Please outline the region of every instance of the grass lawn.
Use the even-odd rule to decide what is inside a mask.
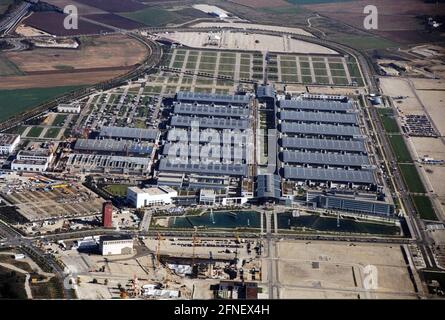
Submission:
[[[47,138],[56,138],[58,135],[61,129],[59,128],[52,128],[48,129],[44,137]]]
[[[28,131],[27,136],[28,137],[35,137],[33,138],[39,137],[42,132],[44,128],[42,127],[33,127]]]
[[[411,197],[418,213],[421,218],[424,219],[429,220],[433,220],[437,221],[438,219],[435,213],[434,209],[430,200],[427,196],[421,195],[414,195]]]
[[[407,162],[412,163],[412,160],[408,150],[402,136],[400,135],[389,135],[388,138],[395,155],[397,162]]]
[[[415,166],[411,164],[399,164],[399,167],[404,180],[407,186],[409,191],[415,193],[424,193],[425,189],[419,175]]]
[[[394,118],[393,114],[394,114],[392,109],[386,109],[380,108],[379,110],[378,108],[378,113],[382,121],[384,128],[387,133],[399,133],[399,128],[395,119]]]
[[[62,87],[42,88],[23,89],[7,90],[0,90],[0,121],[3,121],[17,114],[32,108],[44,102],[68,92],[81,88],[83,86],[60,86]]]
[[[68,116],[64,114],[58,114],[55,118],[52,125],[55,126],[62,126]]]
[[[128,187],[128,185],[117,184],[113,184],[111,185],[107,185],[102,188],[109,193],[114,196],[122,197],[126,196]]]

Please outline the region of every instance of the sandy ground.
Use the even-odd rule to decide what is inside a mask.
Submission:
[[[21,24],[16,28],[15,32],[22,36],[28,37],[39,36],[44,36],[51,35],[41,30]]]
[[[445,160],[445,147],[443,143],[440,139],[435,138],[421,137],[411,137],[410,139],[413,143],[415,147],[418,156],[421,157],[428,156],[438,160]]]
[[[445,90],[445,80],[441,79],[411,79],[414,85],[417,90],[429,90],[427,89],[434,90]]]
[[[357,298],[359,294],[361,298],[378,298],[382,293],[386,298],[403,297],[408,297],[414,290],[400,247],[396,246],[372,245],[362,245],[352,246],[348,243],[295,242],[283,241],[278,244],[279,270],[278,278],[281,285],[280,298]],[[377,271],[377,279],[378,287],[374,292],[364,292],[363,281],[366,273],[364,266],[373,265]],[[319,262],[319,268],[313,268],[313,262]]]
[[[445,90],[443,91],[421,90],[417,90],[419,97],[427,110],[431,118],[436,126],[440,132],[442,136],[445,135]]]
[[[318,94],[323,94],[344,95],[353,95],[357,94],[357,92],[364,93],[365,93],[363,88],[345,88],[341,87],[323,86],[307,86],[308,90],[309,93]]]
[[[384,94],[393,97],[402,96],[407,98],[402,99],[394,100],[395,105],[400,109],[400,111],[406,114],[424,114],[423,110],[419,102],[412,91],[409,85],[406,81],[400,79],[392,78],[380,78],[380,83]]]
[[[221,49],[228,49],[248,51],[267,51],[274,52],[314,54],[337,54],[337,52],[322,46],[295,39],[292,39],[287,36],[276,36],[257,34],[246,34],[238,32],[233,32],[223,31],[217,35],[220,36],[219,45],[210,46],[205,44],[208,42],[209,34],[202,32],[178,32],[166,34],[160,34],[160,36],[168,38],[188,46],[198,48]]]
[[[222,27],[239,28],[253,30],[259,30],[276,31],[296,34],[298,35],[313,36],[312,34],[300,28],[283,27],[279,26],[265,25],[258,24],[242,23],[232,23],[210,22],[202,22],[192,26],[197,28],[218,27]]]
[[[29,51],[15,52],[9,52],[5,55],[24,72],[55,70],[86,69],[106,68],[115,67],[129,67],[136,64],[143,59],[147,53],[146,49],[142,44],[135,40],[121,35],[113,35],[109,36],[90,37],[81,41],[81,46],[79,50],[51,49],[40,48]]]

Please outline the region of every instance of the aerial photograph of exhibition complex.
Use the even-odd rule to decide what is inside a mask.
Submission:
[[[158,300],[359,299],[443,299],[445,292],[445,2],[433,0],[107,0],[0,0],[0,299],[126,300]]]

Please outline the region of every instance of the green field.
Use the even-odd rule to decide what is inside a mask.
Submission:
[[[394,117],[394,113],[392,109],[386,109],[380,108],[382,109],[378,109],[378,113],[382,121],[384,128],[387,133],[399,133],[399,128],[397,123]]]
[[[0,76],[8,76],[23,75],[23,74],[17,66],[11,61],[4,56],[0,54]]]
[[[111,185],[107,185],[103,187],[103,189],[113,196],[116,196],[121,197],[126,196],[128,187],[128,185],[117,184],[113,184]]]
[[[59,128],[51,128],[49,129],[48,129],[44,136],[45,138],[49,138],[53,139],[57,137],[61,129]]]
[[[431,220],[433,220],[437,221],[438,219],[435,213],[434,209],[430,200],[427,196],[421,195],[414,195],[411,197],[415,207],[419,215],[422,219]]]
[[[402,136],[400,135],[389,135],[388,138],[395,155],[397,162],[403,162],[412,163],[412,160],[408,150]]]
[[[173,12],[168,11],[164,9],[152,7],[147,8],[139,11],[124,13],[119,14],[130,19],[144,24],[148,26],[156,27],[168,24],[169,23],[178,23],[182,20],[181,16]]]
[[[399,167],[403,178],[407,186],[409,191],[415,193],[424,193],[425,189],[419,175],[415,166],[411,164],[399,164]]]
[[[17,114],[32,108],[39,104],[66,93],[82,87],[83,86],[60,86],[62,87],[42,88],[8,90],[0,90],[0,121],[3,121]]]
[[[33,127],[28,131],[27,136],[28,137],[36,138],[39,137],[43,130],[43,127],[39,127],[35,126],[36,127]]]
[[[55,118],[52,124],[52,126],[62,126],[62,125],[68,116],[64,114],[58,114]]]
[[[367,50],[372,49],[384,49],[394,47],[398,47],[398,44],[392,41],[383,38],[371,36],[364,36],[347,35],[339,37],[334,37],[331,39],[342,44],[348,45],[355,48]]]

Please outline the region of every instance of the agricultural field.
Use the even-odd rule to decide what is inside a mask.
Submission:
[[[284,0],[228,0],[231,2],[245,6],[253,8],[289,8],[290,6],[289,2],[288,2]]]
[[[15,1],[13,0],[0,0],[0,16],[8,9],[9,5],[13,3]]]
[[[82,34],[97,34],[107,32],[111,32],[112,29],[89,22],[83,20],[79,20],[78,29],[67,29],[63,28],[63,22],[66,16],[64,14],[55,12],[35,12],[30,16],[23,21],[24,24],[57,36],[66,36]]]
[[[76,2],[82,3],[87,5],[101,9],[105,11],[114,12],[127,12],[125,11],[131,12],[143,9],[145,6],[142,1],[134,0],[128,0],[124,1],[120,0],[76,0]]]
[[[26,110],[36,106],[41,103],[63,94],[80,88],[80,86],[61,86],[63,87],[43,88],[9,90],[0,90],[0,121],[4,121],[8,118]],[[14,108],[8,107],[9,106],[14,106]]]
[[[209,15],[193,8],[187,8],[179,10],[168,10],[164,8],[160,7],[147,7],[139,11],[120,13],[121,17],[122,16],[145,25],[153,27],[164,26],[170,24],[177,24],[184,23],[191,20],[198,18],[209,18]]]
[[[81,45],[80,49],[75,50],[59,49],[35,49],[30,51],[16,52],[10,52],[4,55],[19,67],[23,71],[29,74],[33,72],[52,71],[56,71],[60,72],[60,66],[65,66],[65,69],[69,68],[72,70],[98,71],[99,69],[114,68],[128,68],[143,60],[147,53],[145,46],[138,41],[122,35],[111,35],[107,36],[100,36],[84,37],[80,38]]]
[[[111,13],[109,14],[96,14],[85,16],[88,18],[98,22],[113,26],[114,27],[120,28],[128,30],[140,28],[145,26],[143,24],[126,18],[116,14]]]
[[[12,62],[2,54],[0,54],[0,76],[6,76],[23,75],[23,74],[19,68]]]
[[[391,1],[383,0],[376,0],[371,3],[378,8],[379,12],[378,29],[371,32],[380,37],[375,39],[369,39],[365,37],[356,37],[349,39],[343,39],[354,41],[357,48],[370,49],[374,49],[380,47],[397,45],[398,42],[403,43],[424,42],[435,39],[439,36],[425,31],[423,16],[445,15],[445,6],[436,6],[435,1],[401,0],[395,0]],[[317,12],[323,16],[357,28],[364,30],[363,23],[365,16],[363,12],[363,8],[370,3],[365,0],[351,1],[331,0],[288,0],[295,4],[301,4],[304,9]]]

